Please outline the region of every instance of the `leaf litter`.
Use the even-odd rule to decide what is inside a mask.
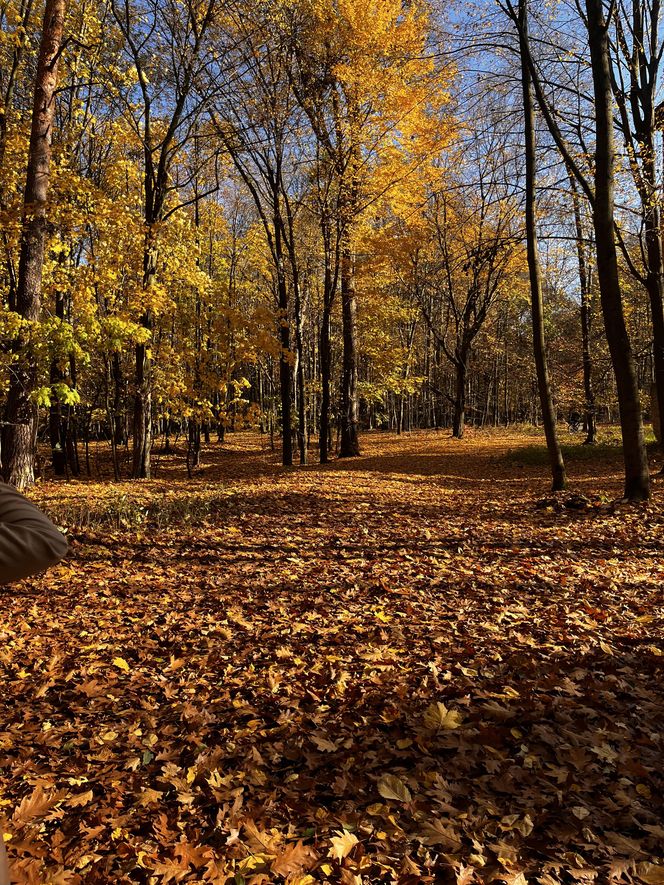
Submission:
[[[3,685],[0,739],[3,825],[17,881],[28,883],[388,883],[664,882],[663,772],[664,692],[662,509],[657,488],[653,503],[585,512],[538,506],[547,480],[542,466],[514,466],[500,456],[524,443],[517,434],[470,435],[459,443],[440,433],[369,437],[362,459],[284,471],[253,435],[239,435],[205,453],[210,465],[190,483],[177,461],[154,482],[125,485],[145,497],[170,491],[221,495],[212,516],[200,524],[138,529],[73,528],[69,560],[45,576],[2,589],[5,612],[0,645]],[[577,494],[620,493],[620,461],[606,459],[569,466]],[[101,483],[43,484],[36,495],[49,502],[75,495],[102,502],[109,488]]]

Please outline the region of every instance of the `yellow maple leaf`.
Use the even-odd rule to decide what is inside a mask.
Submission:
[[[462,714],[458,711],[454,710],[450,710],[441,702],[437,702],[430,705],[426,710],[424,714],[424,723],[427,728],[450,730],[458,728],[462,720]]]
[[[333,857],[341,861],[352,851],[354,847],[359,841],[355,835],[345,830],[343,831],[338,831],[336,836],[331,837],[332,846],[328,852],[329,856]]]

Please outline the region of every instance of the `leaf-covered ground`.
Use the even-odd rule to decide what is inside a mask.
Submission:
[[[664,882],[664,647],[662,640],[664,581],[662,492],[648,506],[605,506],[620,490],[620,457],[609,449],[571,462],[572,490],[587,500],[547,500],[547,471],[526,437],[477,434],[461,442],[433,433],[364,438],[364,458],[284,471],[256,436],[238,435],[204,453],[205,469],[188,482],[180,458],[163,459],[151,483],[117,485],[44,483],[34,494],[55,513],[85,509],[88,528],[72,528],[70,559],[46,576],[1,589],[4,615],[0,631],[2,811],[16,878],[25,883],[451,883]],[[92,526],[107,497],[142,505],[193,496],[209,502],[205,525]]]

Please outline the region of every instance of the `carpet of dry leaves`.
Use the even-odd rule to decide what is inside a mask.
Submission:
[[[471,434],[459,443],[441,432],[402,436],[368,435],[362,459],[284,470],[257,435],[239,434],[204,451],[204,469],[188,481],[181,454],[159,460],[156,479],[144,483],[44,482],[33,494],[61,521],[70,520],[70,558],[46,576],[1,589],[4,612],[0,634],[0,741],[1,811],[16,880],[27,883],[349,883],[552,883],[566,882],[664,883],[664,643],[664,503],[659,488],[648,506],[605,506],[620,493],[619,453],[571,461],[571,486],[583,502],[547,501],[546,467],[520,460],[519,450],[534,439],[505,433]],[[208,504],[205,517],[156,524],[150,504],[196,498]],[[98,524],[110,501],[145,509],[145,520]]]

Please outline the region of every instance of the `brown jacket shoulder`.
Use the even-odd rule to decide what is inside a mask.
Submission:
[[[57,563],[66,554],[68,547],[67,540],[46,515],[11,485],[0,482],[0,584],[11,582],[41,571]]]

